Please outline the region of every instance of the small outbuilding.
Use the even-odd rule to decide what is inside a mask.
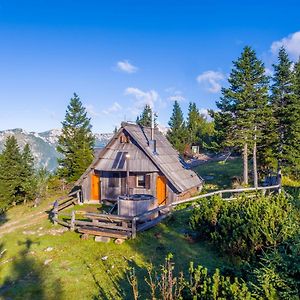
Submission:
[[[161,205],[165,205],[178,200],[190,197],[200,191],[204,181],[193,171],[186,168],[178,153],[172,146],[164,135],[156,128],[143,127],[139,125],[125,122],[123,122],[120,128],[105,147],[96,156],[93,162],[86,171],[75,184],[75,189],[80,189],[80,201],[84,203],[97,203],[107,201],[115,202],[120,201],[126,201],[126,196],[136,201],[140,198],[129,196],[142,195],[142,200],[147,199],[147,195],[151,195],[150,200],[155,198],[155,204],[151,204],[151,207]]]

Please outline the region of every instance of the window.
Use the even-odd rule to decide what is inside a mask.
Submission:
[[[145,176],[146,175],[138,175],[136,176],[137,180],[137,187],[144,188],[145,188],[146,183]]]
[[[129,143],[130,141],[129,137],[123,134],[120,136],[120,143]]]
[[[119,187],[120,179],[120,174],[116,172],[115,172],[111,174],[109,178],[108,187],[112,187],[115,188]]]

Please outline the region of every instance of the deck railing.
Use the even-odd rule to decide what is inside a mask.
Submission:
[[[148,229],[154,226],[163,220],[170,212],[173,208],[181,204],[197,201],[201,199],[212,197],[218,194],[225,201],[229,201],[237,199],[237,197],[233,197],[232,195],[244,193],[246,197],[253,197],[256,195],[249,192],[260,192],[264,195],[267,191],[271,192],[272,191],[280,192],[281,184],[263,187],[220,190],[211,192],[186,199],[179,200],[164,206],[160,206],[139,215],[133,217],[108,214],[89,213],[89,212],[77,210],[73,210],[70,214],[66,214],[60,213],[65,209],[71,205],[76,203],[76,198],[70,197],[58,201],[53,208],[53,220],[56,225],[58,223],[71,229],[69,230],[76,230],[81,233],[86,235],[91,234],[123,239],[131,238],[135,238],[137,233]],[[232,194],[227,198],[223,198],[224,194]]]

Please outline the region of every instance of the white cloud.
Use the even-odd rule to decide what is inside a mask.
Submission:
[[[179,94],[175,95],[174,95],[167,98],[168,100],[173,102],[175,101],[182,102],[186,100],[186,98]]]
[[[120,111],[122,108],[122,106],[117,102],[115,102],[111,105],[113,106],[111,106],[105,110],[102,111],[103,113],[107,115]]]
[[[85,106],[87,113],[94,117],[97,117],[101,115],[98,111],[97,113],[93,105],[91,104],[86,104]]]
[[[300,31],[294,33],[289,35],[278,41],[273,42],[271,46],[271,51],[273,54],[277,54],[278,50],[283,46],[286,50],[294,59],[298,59],[300,55]]]
[[[266,67],[265,70],[265,75],[269,76],[273,76],[273,71],[269,68]]]
[[[220,92],[221,88],[220,80],[221,81],[223,81],[225,78],[224,74],[220,72],[209,70],[208,70],[199,75],[196,80],[197,80],[197,82],[205,87],[208,91],[212,93],[216,93]]]
[[[122,107],[118,102],[114,102],[111,106],[103,110],[98,112],[92,104],[89,104],[85,105],[86,110],[88,113],[89,114],[94,117],[99,117],[104,115],[102,114],[109,115],[115,113],[121,110],[122,108]]]
[[[132,87],[128,87],[123,94],[133,96],[135,101],[134,102],[133,106],[129,108],[130,112],[134,115],[138,115],[143,108],[147,103],[153,110],[156,102],[161,102],[161,100],[159,94],[154,90],[147,91],[143,91],[137,88]]]
[[[128,60],[125,60],[117,62],[117,66],[118,70],[119,70],[123,72],[131,74],[132,73],[136,73],[138,70],[138,68],[130,63]]]

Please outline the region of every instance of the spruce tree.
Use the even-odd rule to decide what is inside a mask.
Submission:
[[[287,111],[288,113],[287,118],[289,122],[288,138],[287,145],[287,163],[290,169],[290,174],[296,178],[296,179],[300,179],[300,57],[298,61],[294,66],[293,79],[293,94],[287,107]]]
[[[146,104],[140,116],[137,117],[136,123],[139,125],[146,127],[150,127],[152,126],[152,113],[153,113],[152,109],[149,104]],[[154,117],[154,126],[157,127],[157,117],[156,113],[153,117]]]
[[[3,211],[9,207],[13,203],[19,203],[22,199],[22,192],[23,188],[22,183],[23,180],[21,175],[23,170],[22,165],[22,157],[16,138],[13,136],[9,136],[6,140],[4,145],[4,149],[0,157],[0,211]]]
[[[62,123],[62,132],[59,138],[57,150],[64,157],[58,159],[59,165],[58,174],[69,182],[76,181],[83,173],[93,160],[93,150],[95,139],[91,131],[92,127],[85,108],[83,106],[78,96],[74,92],[74,96],[70,100],[70,104],[68,105],[64,121]]]
[[[34,197],[36,193],[37,187],[37,182],[35,174],[34,165],[34,160],[29,144],[25,144],[22,154],[22,171],[21,175],[22,179],[22,192],[24,200],[25,203],[26,201],[27,200],[32,200]]]
[[[199,111],[195,103],[194,102],[190,102],[189,104],[188,111],[187,124],[188,136],[188,140],[189,144],[195,144],[199,143],[198,135],[199,131],[199,126],[200,116]]]
[[[222,98],[216,103],[220,110],[217,114],[215,121],[222,123],[224,136],[226,145],[232,147],[242,150],[243,156],[243,174],[244,184],[248,185],[248,151],[252,146],[254,159],[254,182],[257,187],[256,154],[256,144],[261,142],[262,132],[268,121],[268,79],[265,74],[265,69],[263,63],[257,59],[255,51],[246,45],[239,59],[233,62],[234,66],[231,72],[228,80],[229,84],[229,88],[222,88]]]
[[[187,132],[185,123],[182,111],[178,101],[175,101],[173,107],[173,111],[169,121],[168,124],[170,128],[167,133],[167,137],[171,144],[182,154],[184,150],[187,143]]]
[[[283,47],[279,50],[278,59],[278,64],[273,64],[274,71],[271,100],[272,109],[275,122],[274,130],[277,134],[274,143],[275,155],[278,161],[278,169],[284,166],[288,172],[289,167],[288,164],[288,157],[294,154],[290,152],[294,149],[292,149],[291,141],[288,140],[291,138],[291,132],[293,125],[294,112],[295,106],[294,108],[295,101],[293,91],[293,81],[292,64],[285,49]]]

